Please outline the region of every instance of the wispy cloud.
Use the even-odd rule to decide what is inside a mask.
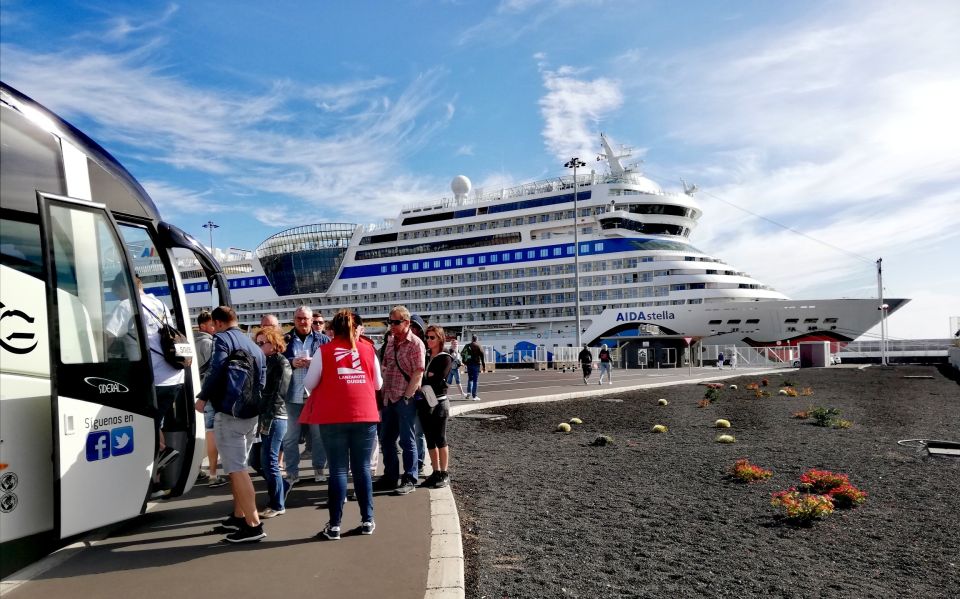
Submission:
[[[143,35],[145,33],[153,31],[169,22],[179,9],[178,4],[169,4],[163,12],[158,17],[148,17],[138,20],[132,19],[126,16],[119,16],[110,19],[109,28],[104,35],[104,38],[111,41],[125,41],[133,34]]]
[[[401,157],[424,144],[451,119],[452,102],[441,100],[437,87],[443,71],[426,71],[391,97],[386,77],[304,88],[280,81],[257,93],[196,87],[172,75],[154,59],[149,49],[136,48],[120,53],[72,48],[53,53],[35,53],[4,43],[3,80],[39,99],[66,118],[91,122],[94,135],[111,145],[123,144],[134,157],[217,178],[223,186],[233,185],[251,191],[269,192],[312,207],[313,219],[337,218],[339,212],[352,212],[352,218],[377,218],[396,209],[398,198],[385,195],[403,180],[403,199],[424,188],[422,184],[401,176],[383,186],[383,173],[399,170]],[[318,105],[314,123],[310,114],[293,123],[294,106],[310,101]],[[180,209],[174,198],[190,194],[158,194],[158,203],[171,202],[171,210]],[[324,113],[339,112],[340,120],[332,124],[322,121]]]
[[[237,208],[222,201],[214,200],[215,194],[211,191],[205,191],[201,192],[176,186],[164,181],[152,180],[145,180],[140,183],[161,210],[164,218],[195,214],[200,211],[212,213],[222,212]]]
[[[554,70],[545,67],[541,54],[540,68],[546,93],[539,102],[544,128],[542,134],[548,151],[560,160],[573,156],[590,157],[596,153],[597,134],[599,123],[604,117],[620,108],[623,102],[619,81],[603,77],[588,80],[584,77],[588,72],[584,69],[577,70],[567,65]]]
[[[652,95],[673,138],[687,146],[711,149],[715,157],[684,169],[700,173],[700,183],[721,199],[767,217],[870,260],[866,262],[771,226],[705,194],[699,197],[707,213],[694,240],[736,265],[748,265],[753,274],[793,296],[871,295],[872,259],[895,252],[899,268],[915,269],[960,240],[960,124],[955,107],[960,104],[960,64],[956,60],[955,30],[960,26],[960,5],[950,2],[928,2],[911,5],[896,3],[851,4],[824,17],[816,16],[772,30],[754,31],[712,47],[700,48],[655,66],[639,51],[634,57],[644,65],[633,76],[625,75],[625,94],[648,100]],[[904,295],[903,272],[891,269],[886,282],[895,295]],[[958,281],[941,280],[941,286],[960,292]],[[897,317],[918,324],[917,313]]]

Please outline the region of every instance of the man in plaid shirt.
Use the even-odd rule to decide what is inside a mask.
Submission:
[[[420,386],[424,369],[425,348],[422,341],[410,330],[410,311],[400,304],[392,309],[388,322],[390,333],[387,337],[381,363],[383,382],[383,408],[381,414],[382,442],[384,458],[384,474],[374,485],[374,489],[380,491],[393,490],[402,495],[415,490],[418,480],[417,463],[418,459],[415,426],[417,417],[417,406],[414,397]],[[401,476],[399,460],[395,449],[398,439],[402,450],[403,460],[403,471]]]

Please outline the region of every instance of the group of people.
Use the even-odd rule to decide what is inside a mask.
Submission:
[[[296,310],[293,329],[284,336],[274,315],[264,316],[253,340],[239,329],[235,312],[225,305],[198,317],[197,351],[203,382],[194,407],[206,415],[210,486],[222,484],[216,468],[220,462],[232,487],[233,511],[220,523],[230,543],[251,542],[265,538],[262,521],[285,513],[287,495],[299,479],[301,425],[310,449],[316,482],[328,481],[328,521],[317,537],[333,540],[340,539],[349,470],[361,516],[359,534],[370,535],[376,528],[373,509],[373,491],[389,491],[403,496],[421,486],[439,488],[449,485],[449,450],[446,438],[449,383],[459,376],[457,370],[466,353],[447,352],[443,327],[428,325],[402,305],[391,309],[386,337],[379,349],[363,332],[362,318],[348,310],[340,310],[329,323],[305,306]],[[256,358],[251,373],[259,398],[259,416],[239,418],[223,408],[227,400],[222,381],[238,349]],[[268,489],[266,506],[258,511],[246,460],[255,442],[261,442],[260,465]],[[484,364],[482,352],[474,337],[468,364],[468,394],[476,399],[478,375]],[[384,476],[373,483],[381,446]],[[421,483],[420,476],[428,456],[433,472]],[[329,480],[322,475],[325,464],[329,470]]]

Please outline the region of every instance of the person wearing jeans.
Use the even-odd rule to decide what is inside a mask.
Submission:
[[[256,343],[266,358],[266,381],[260,404],[259,428],[258,432],[261,436],[261,465],[268,492],[268,506],[259,514],[262,519],[268,519],[285,513],[285,497],[288,487],[280,474],[279,457],[285,433],[288,427],[287,416],[285,409],[285,399],[292,375],[290,364],[282,354],[285,347],[282,333],[276,328],[265,328],[256,334]]]
[[[382,386],[380,367],[373,344],[360,338],[353,313],[349,310],[341,310],[332,319],[333,340],[319,349],[303,381],[309,395],[300,419],[301,423],[319,427],[330,470],[327,501],[329,518],[325,528],[316,536],[330,540],[339,540],[344,504],[346,500],[348,463],[352,474],[361,516],[360,534],[371,535],[375,529],[370,468],[370,457],[376,437],[376,424],[379,419],[375,392]]]
[[[425,346],[411,329],[411,314],[405,306],[398,305],[391,310],[388,321],[390,332],[384,345],[381,364],[383,380],[383,403],[381,429],[381,443],[384,459],[384,474],[374,485],[375,490],[394,490],[400,495],[415,491],[418,481],[418,451],[416,438],[417,410],[414,398],[420,387],[425,361]],[[403,454],[403,471],[401,474],[395,448],[398,440]]]

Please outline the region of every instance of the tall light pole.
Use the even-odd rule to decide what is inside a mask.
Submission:
[[[582,347],[581,332],[581,316],[579,290],[579,236],[578,191],[577,168],[586,166],[586,163],[582,161],[577,157],[573,157],[563,166],[573,169],[574,189],[574,244],[575,248],[574,255],[575,297],[576,325],[576,348]]]
[[[201,226],[208,229],[209,231],[210,247],[210,251],[211,255],[215,254],[213,243],[213,229],[220,227],[211,220]]]

